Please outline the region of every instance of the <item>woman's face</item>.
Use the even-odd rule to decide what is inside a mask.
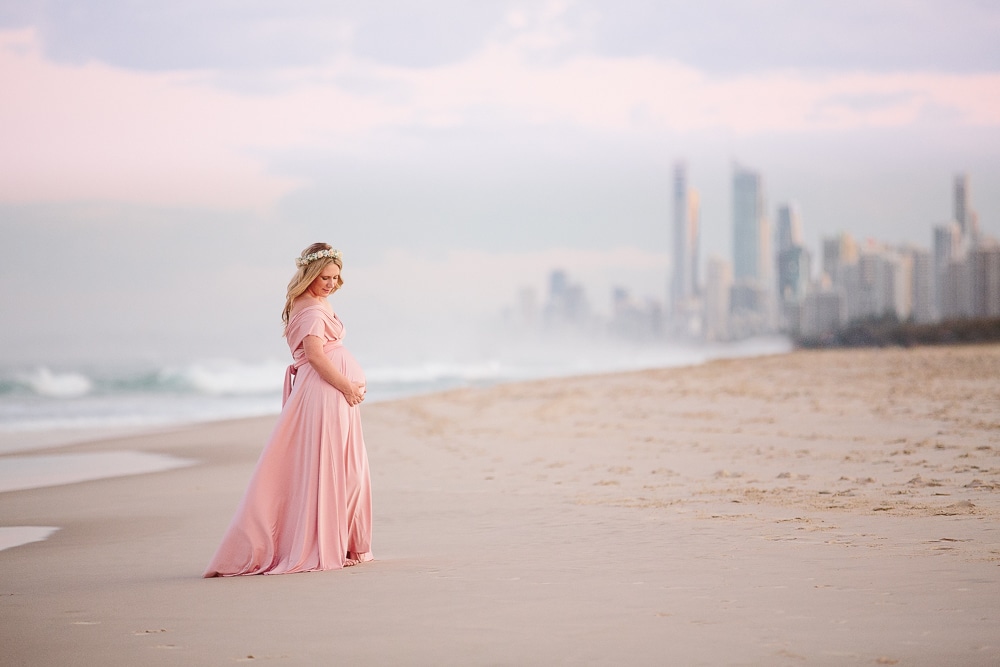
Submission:
[[[336,263],[330,262],[314,280],[306,291],[312,296],[318,298],[326,298],[336,289],[340,274],[340,269]]]

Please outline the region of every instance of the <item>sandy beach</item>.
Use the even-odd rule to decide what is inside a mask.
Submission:
[[[634,664],[639,665],[1000,665],[1000,345],[935,348],[796,352],[788,355],[712,362],[700,366],[466,389],[364,407],[364,424],[374,484],[376,562],[332,572],[206,580],[199,577],[222,536],[274,421],[271,417],[198,425],[32,452],[36,455],[132,452],[195,462],[175,469],[0,493],[0,525],[58,528],[49,538],[0,551],[0,665],[221,665],[230,663],[456,665]]]

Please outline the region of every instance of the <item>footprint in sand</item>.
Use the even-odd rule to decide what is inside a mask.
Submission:
[[[976,506],[971,501],[965,500],[944,507],[935,513],[936,516],[952,516],[970,514],[975,513]]]

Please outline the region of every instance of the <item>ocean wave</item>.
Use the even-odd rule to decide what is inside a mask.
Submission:
[[[281,408],[281,395],[286,363],[270,360],[252,362],[217,359],[155,369],[53,369],[40,367],[30,371],[0,372],[0,433],[72,429],[152,427],[168,424],[244,417],[276,413]],[[497,361],[470,363],[420,363],[375,367],[368,372],[368,403],[474,384],[488,384],[513,378],[513,370]]]
[[[284,375],[287,364],[274,361],[267,361],[259,363],[248,363],[229,360],[216,360],[195,363],[182,368],[166,369],[159,374],[160,382],[163,386],[185,389],[202,394],[215,396],[224,395],[256,395],[280,392],[283,386]]]
[[[38,396],[60,399],[80,397],[89,394],[93,389],[93,382],[87,377],[79,373],[55,373],[45,367],[39,367],[30,372],[18,374],[14,378],[15,382],[19,383]]]
[[[98,370],[73,370],[55,371],[43,365],[28,371],[15,371],[0,374],[0,396],[31,396],[48,399],[75,399],[92,396],[160,394],[164,393],[215,396],[252,396],[269,395],[281,392],[286,364],[273,361],[250,363],[228,360],[211,360],[158,369]]]
[[[148,426],[223,419],[278,413],[281,407],[281,392],[287,362],[271,360],[248,362],[218,359],[160,368],[128,369],[105,367],[50,368],[43,366],[30,370],[0,370],[0,432],[134,426]],[[773,338],[727,344],[678,346],[616,352],[566,346],[539,354],[501,354],[495,359],[462,362],[417,360],[401,364],[363,363],[368,381],[368,403],[457,388],[532,379],[696,364],[715,358],[783,353],[791,349],[787,339]]]
[[[261,396],[209,396],[192,394],[148,393],[147,394],[91,395],[68,399],[43,399],[33,396],[0,396],[0,433],[70,430],[82,432],[106,428],[119,429],[142,428],[276,414],[281,408],[280,394]]]

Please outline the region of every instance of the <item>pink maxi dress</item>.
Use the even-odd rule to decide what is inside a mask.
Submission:
[[[354,382],[366,382],[361,367],[343,345],[344,327],[335,314],[322,303],[303,308],[290,318],[286,337],[294,361],[286,374],[283,408],[275,428],[258,461],[245,495],[218,549],[205,572],[203,577],[289,573],[343,568],[348,560],[372,561],[371,547],[372,513],[370,476],[360,417],[360,406],[350,406],[343,394],[321,378],[306,360],[302,342],[308,334],[324,339],[324,351],[337,368]]]

